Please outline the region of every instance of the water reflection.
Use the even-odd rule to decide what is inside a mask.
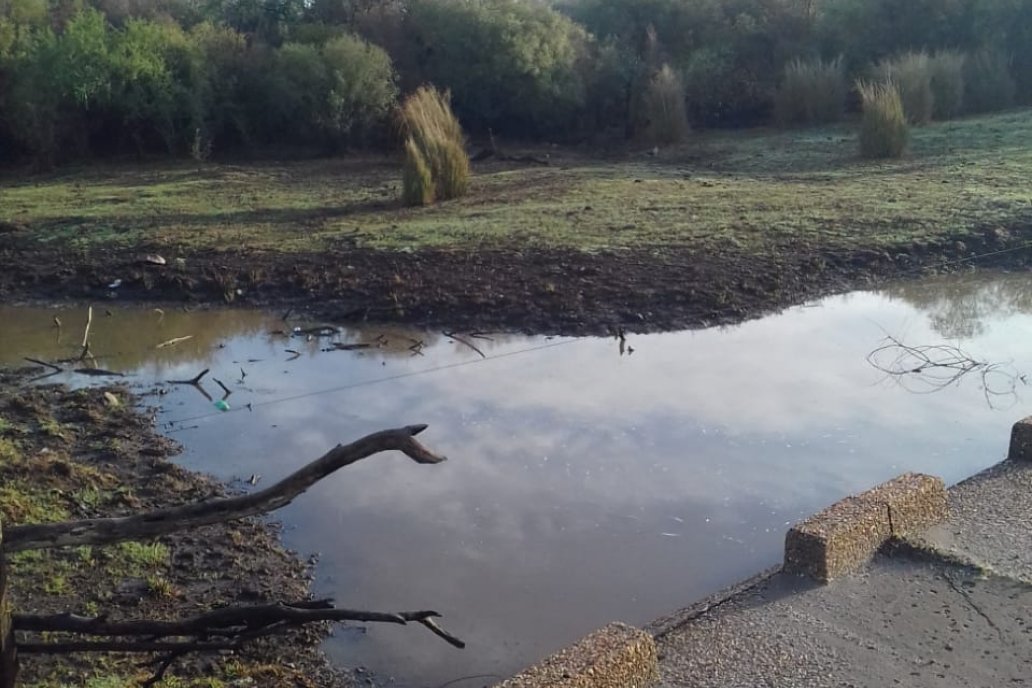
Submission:
[[[968,338],[982,334],[991,320],[998,320],[1011,315],[1032,313],[1032,281],[1027,273],[998,274],[988,283],[981,272],[969,272],[895,283],[885,288],[885,295],[902,299],[927,315],[933,329],[944,337],[950,339]]]
[[[960,383],[934,395],[916,396],[886,382],[864,359],[888,332],[916,343],[943,340],[935,314],[952,309],[950,300],[896,287],[887,295],[860,293],[837,297],[735,328],[628,338],[635,354],[620,356],[616,340],[502,337],[476,342],[488,358],[440,334],[373,329],[343,333],[339,341],[387,342],[382,348],[325,352],[326,341],[268,334],[283,322],[259,314],[215,313],[170,330],[112,336],[110,347],[135,354],[113,361],[146,381],[190,377],[203,366],[232,387],[231,412],[220,412],[193,390],[176,388],[162,400],[161,419],[187,447],[186,463],[228,478],[262,473],[264,486],[341,441],[389,426],[426,421],[431,427],[420,439],[452,459],[439,466],[416,466],[402,456],[383,455],[356,465],[321,483],[285,510],[288,544],[302,553],[322,552],[316,585],[343,605],[390,609],[433,607],[444,614],[447,627],[470,643],[467,651],[454,650],[421,629],[371,627],[367,633],[342,633],[329,650],[344,661],[396,676],[400,686],[434,686],[467,674],[506,674],[613,618],[642,623],[777,561],[786,525],[838,497],[910,469],[957,480],[1003,457],[1011,422],[1030,411],[1027,398],[1004,414],[987,407],[978,384]],[[1012,361],[1015,368],[1032,372],[1032,315],[1017,297],[1029,277],[981,275],[982,284],[939,282],[941,294],[957,293],[980,325],[959,340],[979,359]],[[22,356],[27,342],[48,347],[50,312],[6,311],[4,321],[41,333],[12,349],[5,331],[0,360]],[[211,329],[205,348],[155,352],[156,340]],[[424,340],[423,355],[413,355],[411,338]]]

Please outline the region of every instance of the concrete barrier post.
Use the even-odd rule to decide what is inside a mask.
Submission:
[[[806,520],[796,524],[787,533],[785,543],[784,571],[799,574],[824,582],[856,570],[872,558],[878,549],[890,538],[902,536],[945,521],[948,516],[948,506],[944,482],[940,478],[909,472],[863,493],[842,500]]]
[[[2,524],[0,522],[0,688],[13,688],[16,680],[18,667],[15,641],[13,632],[7,582],[6,558],[3,547]]]
[[[1010,446],[1008,458],[1014,461],[1028,461],[1032,462],[1032,415],[1014,424],[1012,430]]]
[[[574,645],[558,652],[531,668],[495,686],[495,688],[650,688],[658,681],[658,664],[656,647],[652,636],[644,631],[622,623],[612,623],[592,633]]]

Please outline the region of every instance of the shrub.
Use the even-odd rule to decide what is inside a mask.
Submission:
[[[980,113],[1005,109],[1014,105],[1016,86],[1010,71],[1011,63],[1007,56],[995,50],[982,50],[971,55],[966,59],[964,67],[965,107],[968,112]]]
[[[355,142],[363,140],[386,119],[397,98],[396,76],[390,59],[384,50],[352,35],[345,35],[328,41],[322,48],[322,54],[330,80],[330,89],[327,97],[329,110],[327,122],[331,136],[337,144],[347,141]]]
[[[571,130],[584,101],[584,88],[578,67],[589,41],[586,31],[543,3],[502,0],[411,0],[404,21],[405,55],[395,58],[405,65],[414,83],[436,83],[452,92],[454,108],[463,120],[478,129],[490,128],[516,135],[562,134]]]
[[[926,124],[931,121],[934,113],[934,96],[932,88],[932,74],[931,59],[926,52],[911,52],[889,59],[884,59],[877,64],[876,71],[882,83],[895,85],[901,99],[907,121],[914,124]]]
[[[936,120],[948,120],[957,116],[963,111],[964,89],[964,73],[965,55],[954,51],[940,51],[931,57],[929,64],[931,72],[931,88],[933,96],[933,115]]]
[[[776,97],[775,110],[778,121],[783,125],[802,124],[820,124],[836,121],[841,118],[845,102],[847,89],[842,58],[827,62],[820,59],[806,61],[796,58],[786,65],[783,80]]]
[[[670,144],[680,142],[687,134],[689,129],[685,105],[685,92],[679,75],[665,63],[660,70],[650,79],[643,95],[642,103],[643,115],[646,121],[645,134],[650,141],[655,143]]]
[[[450,94],[443,94],[429,85],[418,89],[402,103],[399,114],[401,131],[405,138],[405,163],[403,171],[403,201],[410,205],[425,205],[434,201],[453,198],[466,194],[470,174],[469,160],[464,147],[464,138],[461,126],[450,108]]]
[[[897,86],[893,83],[874,83],[858,82],[857,86],[862,102],[863,114],[859,139],[861,155],[866,158],[897,158],[902,156],[908,140],[908,128],[902,100]]]

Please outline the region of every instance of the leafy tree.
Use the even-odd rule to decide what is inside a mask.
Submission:
[[[382,49],[354,36],[345,35],[327,42],[322,48],[322,55],[329,79],[327,128],[334,143],[339,146],[344,143],[359,141],[370,133],[386,118],[398,95],[393,65],[388,55]]]
[[[503,0],[411,0],[405,20],[405,32],[413,52],[400,58],[410,76],[410,83],[431,82],[452,92],[452,105],[460,119],[473,128],[493,127],[521,134],[545,134],[559,132],[570,127],[583,102],[584,90],[578,67],[588,41],[587,33],[563,15],[541,4]]]

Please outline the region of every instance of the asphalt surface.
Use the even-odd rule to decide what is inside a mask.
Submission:
[[[1032,685],[1032,463],[1005,462],[950,489],[951,516],[948,522],[881,552],[864,570],[822,586],[797,576],[775,573],[732,595],[654,624],[663,688],[808,687],[954,686],[995,688]]]

